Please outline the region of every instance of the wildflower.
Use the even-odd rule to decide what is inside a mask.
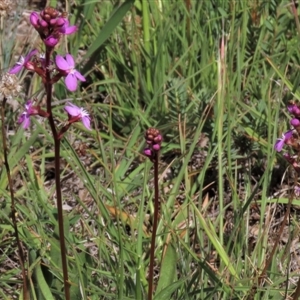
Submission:
[[[154,161],[155,157],[155,156],[159,151],[161,148],[162,138],[162,134],[161,136],[160,131],[154,128],[150,128],[146,131],[145,136],[147,146],[144,150],[144,154],[152,161]]]
[[[288,144],[286,143],[290,141],[289,140],[293,137],[293,130],[290,130],[286,132],[282,135],[282,138],[277,139],[276,144],[275,142],[274,149],[279,152],[280,152],[285,144]]]
[[[59,40],[59,39],[51,35],[49,36],[45,39],[44,40],[45,45],[49,47],[52,47],[56,46]]]
[[[299,107],[295,104],[289,104],[287,107],[287,108],[289,112],[290,113],[296,117],[300,117],[300,111]]]
[[[75,91],[77,88],[77,80],[84,81],[86,81],[84,77],[75,69],[75,65],[73,57],[69,54],[67,54],[65,59],[61,55],[57,55],[55,59],[57,67],[61,73],[65,76],[66,76],[65,81],[66,87],[71,91]]]
[[[299,127],[300,125],[300,120],[296,118],[292,118],[294,119],[291,119],[290,124],[294,127]]]
[[[39,16],[37,12],[32,12],[30,15],[30,23],[36,28],[38,28],[40,24],[39,23]]]
[[[16,65],[10,69],[9,74],[15,74],[19,72],[22,68],[23,67],[24,67],[29,70],[34,70],[34,65],[29,61],[33,55],[35,55],[38,51],[39,50],[35,49],[31,51],[30,51],[28,55],[24,58],[25,57],[21,56],[20,61],[16,63]]]
[[[77,32],[77,26],[73,25],[74,26],[69,26],[69,21],[66,19],[62,19],[64,20],[64,24],[63,25],[59,31],[60,31],[60,33],[67,35],[74,33],[76,30]]]
[[[28,100],[25,105],[25,110],[20,116],[18,120],[18,123],[21,124],[24,129],[26,129],[29,127],[30,123],[30,116],[33,115],[37,115],[38,113],[38,109],[32,105],[34,103],[30,100]]]
[[[69,123],[73,123],[76,122],[81,119],[82,122],[85,127],[89,130],[91,130],[90,123],[90,118],[88,112],[83,108],[78,107],[75,105],[69,102],[68,102],[64,109],[68,114],[69,116]]]

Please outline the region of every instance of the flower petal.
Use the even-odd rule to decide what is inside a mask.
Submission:
[[[22,127],[25,129],[27,129],[30,125],[30,116],[26,113],[24,113],[19,117],[18,122],[19,124],[22,123]]]
[[[284,139],[277,139],[276,144],[275,142],[274,149],[278,152],[280,152],[282,150],[285,143]]]
[[[38,53],[38,50],[36,49],[34,49],[28,53],[24,60],[24,64],[26,64],[31,58],[33,56]]]
[[[90,124],[90,120],[89,116],[84,116],[86,117],[82,117],[82,122],[85,127],[89,130],[91,130]]]
[[[77,116],[81,114],[81,109],[75,105],[69,102],[66,104],[69,104],[65,106],[64,109],[69,115],[73,116]]]
[[[15,74],[19,72],[23,67],[23,65],[17,64],[13,67],[12,67],[8,73],[11,74]]]
[[[64,32],[63,33],[67,35],[69,35],[77,31],[77,26],[73,25],[74,26],[71,26],[64,28]]]
[[[26,115],[26,112],[22,113],[19,117],[17,122],[20,124],[23,123]]]
[[[285,141],[290,139],[291,138],[292,138],[294,130],[289,130],[283,134],[283,137]]]
[[[76,91],[77,87],[77,79],[74,74],[70,73],[66,76],[65,81],[65,83],[68,90],[72,92],[75,91]]]
[[[74,74],[78,80],[85,82],[86,80],[84,76],[76,70],[75,70]]]
[[[63,70],[65,71],[70,69],[70,68],[67,62],[61,55],[57,55],[55,58],[55,62],[57,67],[59,68],[57,69]]]
[[[72,69],[75,67],[75,63],[73,58],[72,55],[68,54],[66,54],[66,60],[69,66],[69,69],[73,68]]]

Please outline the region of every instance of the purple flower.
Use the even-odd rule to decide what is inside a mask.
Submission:
[[[146,156],[151,158],[153,155],[152,150],[148,148],[145,148],[144,151],[144,153]]]
[[[299,127],[300,125],[300,120],[296,118],[293,118],[290,122],[291,125],[295,127]]]
[[[51,35],[49,36],[45,39],[44,40],[45,45],[49,47],[53,47],[57,45],[58,41],[59,41],[57,37],[56,39],[55,37]]]
[[[30,15],[30,22],[36,29],[38,26],[39,16],[37,12],[32,12]]]
[[[84,81],[86,81],[84,77],[73,67],[75,67],[75,63],[73,58],[70,54],[66,54],[66,58],[61,57],[63,56],[57,55],[55,59],[57,67],[59,70],[66,74],[65,82],[67,89],[71,91],[75,91],[77,88],[77,80]]]
[[[72,123],[75,122],[79,119],[81,119],[82,122],[85,127],[89,130],[91,130],[90,123],[90,118],[88,112],[83,108],[78,107],[75,105],[69,102],[68,102],[64,109],[69,115],[69,116],[74,117],[69,120],[71,124]]]
[[[160,144],[153,144],[152,148],[153,146],[153,150],[158,151],[160,150],[161,146]]]
[[[32,105],[32,101],[30,100],[28,100],[25,105],[25,110],[20,116],[18,120],[18,123],[21,124],[24,129],[27,129],[30,125],[30,116],[38,114],[37,108]]]
[[[295,104],[289,104],[287,107],[288,111],[292,114],[297,117],[300,117],[300,111],[299,107]]]
[[[74,26],[69,26],[69,21],[66,19],[64,19],[64,23],[60,30],[60,33],[68,35],[73,33],[77,31],[77,26],[73,25]]]
[[[28,55],[24,58],[25,57],[21,56],[20,61],[16,63],[16,65],[10,69],[9,74],[15,74],[19,72],[22,68],[23,67],[27,68],[28,69],[34,70],[34,67],[30,63],[29,61],[33,55],[35,55],[38,51],[39,50],[35,49],[31,51],[30,51]]]
[[[287,141],[293,137],[293,130],[290,130],[286,132],[282,135],[282,138],[277,139],[277,140],[274,146],[274,149],[279,152],[281,151],[283,147],[287,142]]]

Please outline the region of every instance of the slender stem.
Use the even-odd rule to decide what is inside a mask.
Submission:
[[[159,210],[159,199],[158,178],[158,152],[155,152],[154,165],[154,214],[153,227],[151,243],[150,259],[149,274],[149,279],[148,296],[148,300],[152,300],[153,292],[153,285],[154,269],[155,249],[155,244],[157,227]]]
[[[12,179],[11,177],[9,164],[8,161],[7,151],[6,134],[4,122],[5,114],[5,105],[7,100],[5,96],[2,103],[1,115],[2,121],[2,127],[1,125],[2,133],[3,147],[4,159],[4,163],[6,170],[11,199],[11,216],[17,244],[19,256],[20,266],[21,266],[23,281],[23,299],[25,300],[29,300],[29,294],[27,284],[27,273],[25,267],[25,257],[19,236],[18,231],[16,216],[15,202],[14,195]]]
[[[56,193],[57,201],[58,217],[59,235],[61,255],[63,274],[64,285],[65,299],[70,300],[70,284],[68,280],[67,258],[66,254],[65,237],[64,233],[63,214],[62,195],[61,191],[60,168],[60,138],[58,135],[53,117],[52,110],[51,102],[52,98],[52,89],[51,76],[49,68],[46,68],[46,81],[45,85],[47,101],[47,111],[49,115],[48,119],[50,125],[54,140],[55,167],[55,175]],[[50,66],[50,57],[52,51],[47,49],[46,54],[46,66]]]

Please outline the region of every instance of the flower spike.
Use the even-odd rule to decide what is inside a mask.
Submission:
[[[150,128],[146,131],[145,136],[147,146],[144,150],[144,154],[152,161],[154,161],[156,155],[157,155],[161,148],[162,138],[162,134],[161,136],[160,131],[154,128]]]

